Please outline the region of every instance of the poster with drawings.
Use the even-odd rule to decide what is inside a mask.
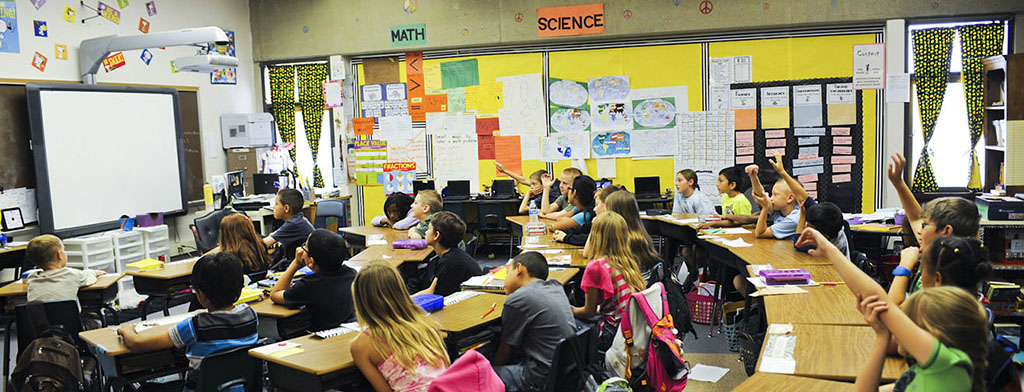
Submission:
[[[588,91],[592,106],[596,103],[610,103],[627,101],[630,94],[629,75],[622,75],[620,76],[611,76],[592,78],[588,80]]]
[[[624,131],[619,131],[615,132],[591,132],[591,140],[592,157],[596,158],[629,157],[632,151],[631,147],[630,132]]]
[[[590,130],[591,116],[587,110],[573,108],[551,108],[551,116],[550,120],[552,133],[582,131],[586,131]]]
[[[591,106],[591,122],[592,130],[597,131],[620,130],[632,129],[632,103],[627,100],[623,102],[598,103]]]
[[[20,53],[18,30],[17,17],[16,2],[12,1],[0,1],[0,53]]]
[[[678,130],[674,128],[663,128],[661,129],[654,129],[634,130],[630,132],[631,136],[631,157],[636,158],[667,157],[676,156],[679,145],[677,139]]]
[[[541,160],[547,162],[555,162],[565,159],[585,159],[590,158],[591,154],[590,141],[590,133],[586,132],[571,132],[567,133],[555,134],[550,136],[541,138]]]
[[[575,81],[553,78],[549,78],[549,104],[552,106],[581,109],[586,109],[588,98],[587,84]]]
[[[633,100],[633,118],[636,125],[634,128],[639,129],[673,127],[675,123],[676,113],[676,108],[674,98],[667,97],[665,98],[655,98],[640,100]]]

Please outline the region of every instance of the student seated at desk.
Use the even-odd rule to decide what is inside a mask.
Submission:
[[[595,218],[592,231],[584,249],[583,256],[591,260],[584,271],[580,286],[586,293],[584,306],[572,308],[574,316],[579,319],[588,319],[596,314],[602,317],[597,323],[598,349],[603,351],[608,349],[616,332],[625,309],[629,294],[643,290],[646,286],[636,261],[629,248],[627,237],[620,234],[628,232],[628,227],[624,219],[616,213],[607,211]]]
[[[752,211],[752,206],[750,202],[743,193],[748,186],[742,169],[736,166],[731,166],[720,170],[716,184],[716,188],[721,195],[721,206],[723,215],[750,215]]]
[[[419,220],[419,224],[408,231],[409,237],[415,239],[425,239],[429,224],[436,214],[442,212],[443,204],[443,200],[441,196],[437,191],[431,190],[422,190],[416,196],[412,205],[413,216]],[[460,250],[465,251],[465,243],[460,237],[457,245]]]
[[[435,276],[429,287],[415,294],[436,294],[444,297],[460,290],[460,285],[471,277],[483,274],[477,261],[458,246],[465,234],[465,223],[452,212],[443,211],[433,215],[426,233],[426,243],[433,248],[439,258],[436,268]]]
[[[317,229],[310,234],[305,244],[297,249],[295,258],[284,273],[280,277],[273,288],[270,295],[272,302],[289,306],[306,306],[311,316],[310,331],[319,331],[336,327],[343,323],[353,321],[355,317],[353,305],[351,286],[356,273],[353,269],[342,264],[347,250],[343,239],[337,234],[325,229]],[[292,285],[294,274],[303,266],[308,266],[315,272]]]
[[[245,214],[235,213],[222,218],[220,226],[220,245],[206,254],[221,252],[232,253],[240,260],[243,274],[248,274],[267,270],[270,259],[266,248],[254,229],[253,223]]]
[[[784,179],[780,179],[775,182],[770,198],[766,193],[757,176],[758,165],[748,165],[747,171],[754,188],[754,196],[761,209],[754,232],[758,238],[770,238],[794,240],[797,235],[797,229],[799,222],[799,207],[795,195]]]
[[[591,229],[592,222],[588,222],[581,226],[565,230],[557,230],[552,233],[552,238],[556,241],[570,244],[578,246],[583,246],[586,242]],[[610,194],[625,190],[624,186],[620,185],[610,185],[598,191],[595,195],[594,202],[594,213],[595,215],[605,211],[605,201]]]
[[[397,192],[389,195],[384,204],[384,209],[385,215],[374,217],[372,221],[372,225],[378,227],[391,227],[396,230],[408,230],[419,224],[419,220],[414,215],[412,205],[414,201],[413,197],[401,192]]]
[[[985,365],[988,346],[987,318],[984,309],[972,294],[956,287],[939,287],[922,290],[910,296],[902,306],[897,306],[876,282],[852,263],[819,232],[813,229],[805,229],[797,242],[797,246],[814,246],[811,255],[823,256],[829,260],[858,300],[857,307],[877,335],[869,360],[861,369],[856,379],[855,389],[859,391],[891,390],[896,391],[985,391]],[[899,352],[915,359],[908,369],[894,384],[878,387],[887,349],[893,336],[899,346]]]
[[[685,169],[676,173],[675,184],[676,192],[673,203],[672,213],[690,213],[704,215],[708,215],[715,214],[714,206],[708,196],[701,192],[696,172],[691,169]]]
[[[545,188],[543,184],[543,178],[551,178],[546,170],[541,169],[534,172],[530,175],[528,184],[530,187],[529,191],[525,196],[519,207],[518,214],[527,214],[531,208],[540,210],[543,204],[541,199],[546,197],[549,202],[551,202],[560,195],[554,194],[544,195]],[[522,176],[516,176],[517,181]],[[505,172],[511,176],[513,173]],[[494,165],[500,165],[497,161]],[[502,168],[498,170],[504,170]]]
[[[591,222],[594,218],[596,183],[590,176],[577,176],[573,181],[571,186],[568,190],[568,199],[571,204],[575,206],[575,214],[570,217],[565,217],[559,218],[556,222],[547,224],[548,230],[553,233],[557,230],[565,231],[582,227]]]
[[[797,232],[802,232],[805,227],[814,228],[823,234],[839,249],[843,252],[845,257],[850,258],[849,243],[844,230],[844,222],[841,209],[831,202],[817,203],[803,188],[801,184],[786,171],[780,154],[776,153],[773,158],[768,161],[787,185],[797,202],[800,211]],[[800,248],[801,251],[807,251],[807,249]]]
[[[27,302],[42,301],[74,300],[78,304],[78,289],[96,283],[98,277],[106,272],[99,270],[81,270],[67,267],[67,258],[62,241],[58,237],[46,234],[38,236],[29,241],[26,251],[26,255],[30,262],[41,270],[32,272],[25,279],[27,286]]]
[[[625,219],[628,229],[627,238],[630,250],[646,280],[650,270],[653,266],[662,261],[654,247],[653,242],[643,223],[635,196],[627,191],[613,193],[605,197],[605,210],[617,213]]]
[[[394,267],[384,261],[374,261],[362,268],[355,278],[352,289],[358,323],[366,329],[351,343],[350,350],[353,361],[376,391],[426,391],[430,383],[449,366],[448,356],[439,327],[412,301],[398,272]]]
[[[568,200],[568,192],[577,177],[582,176],[582,171],[573,167],[568,167],[562,171],[558,180],[553,179],[550,174],[542,176],[542,185],[546,193],[553,195],[557,192],[560,193],[553,202],[547,203],[548,197],[541,197],[541,205],[540,218],[557,219],[564,217],[571,216],[577,212],[575,206]]]
[[[200,313],[179,323],[165,332],[137,334],[134,324],[128,323],[120,325],[117,332],[123,339],[126,346],[134,352],[149,352],[173,347],[185,350],[190,369],[186,372],[184,391],[193,391],[196,386],[199,366],[205,356],[234,347],[256,344],[257,340],[257,314],[248,304],[232,305],[239,297],[242,287],[242,276],[240,262],[232,253],[217,253],[201,257],[194,265],[191,277],[191,284],[198,300],[208,312]],[[242,387],[238,386],[230,391],[242,391]]]
[[[507,296],[502,314],[502,331],[501,344],[492,363],[496,372],[509,392],[541,389],[550,371],[556,348],[560,341],[573,335],[576,330],[572,309],[562,285],[556,280],[548,280],[548,264],[546,258],[538,252],[523,252],[511,261],[504,287]],[[509,364],[514,349],[522,350],[523,358],[521,363]]]
[[[312,225],[302,213],[304,201],[301,193],[297,190],[288,188],[279,191],[275,200],[273,217],[285,223],[263,240],[267,248],[281,242],[285,252],[284,256],[287,261],[295,258],[295,250],[314,229]]]

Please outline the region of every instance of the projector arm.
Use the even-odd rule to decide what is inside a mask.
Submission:
[[[84,84],[96,84],[95,75],[103,61],[111,53],[121,51],[160,47],[193,45],[204,47],[210,43],[225,44],[229,43],[229,38],[223,30],[217,27],[203,27],[182,30],[121,37],[117,36],[107,36],[84,40],[80,43],[79,58],[80,73]]]

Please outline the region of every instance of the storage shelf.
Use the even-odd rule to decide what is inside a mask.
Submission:
[[[1006,148],[1005,146],[991,145],[986,145],[985,148],[987,150],[1005,152]]]

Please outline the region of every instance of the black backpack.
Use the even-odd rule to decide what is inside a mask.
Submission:
[[[686,300],[683,287],[678,281],[676,277],[666,268],[664,262],[660,262],[651,268],[651,273],[646,283],[648,288],[658,281],[663,284],[665,293],[669,304],[669,311],[672,316],[677,335],[681,339],[689,332],[697,339],[696,332],[692,325],[692,319],[687,300]]]
[[[48,391],[82,391],[86,388],[81,358],[74,339],[63,330],[50,327],[42,303],[29,303],[27,307],[33,329],[38,337],[31,342],[20,355],[11,376],[11,381],[15,391],[29,392]]]

